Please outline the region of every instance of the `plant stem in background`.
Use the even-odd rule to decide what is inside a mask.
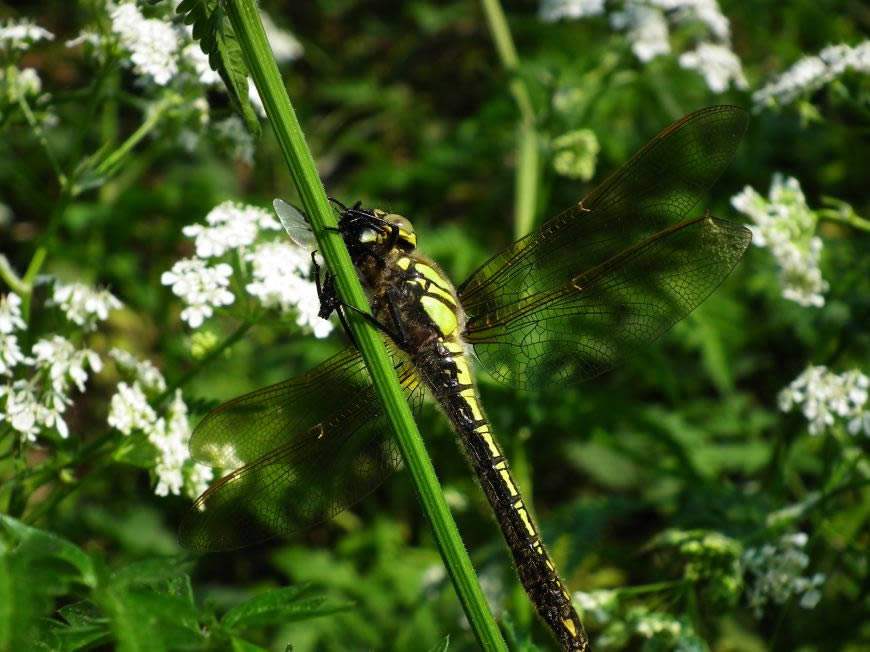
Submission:
[[[515,185],[514,220],[514,237],[519,238],[530,232],[534,224],[540,171],[538,151],[540,140],[536,125],[536,119],[528,90],[522,79],[517,76],[519,62],[517,54],[504,12],[498,0],[481,0],[496,49],[505,71],[512,76],[509,87],[519,110],[521,118],[517,133],[518,140]]]
[[[441,554],[469,621],[482,647],[487,650],[506,650],[505,644],[489,611],[466,551],[448,509],[436,477],[380,336],[376,330],[354,311],[348,311],[349,327],[370,372],[374,386],[397,438],[402,455],[426,515],[432,526]],[[334,274],[341,299],[350,305],[368,312],[368,305],[351,260],[339,234],[327,229],[336,227],[336,221],[278,70],[254,2],[250,0],[226,0],[225,7],[289,168],[303,205],[309,216],[318,245],[329,269]]]

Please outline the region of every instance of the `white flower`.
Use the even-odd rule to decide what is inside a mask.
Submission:
[[[702,43],[693,51],[683,53],[679,59],[680,67],[697,70],[703,75],[708,86],[713,92],[718,93],[724,92],[733,81],[735,88],[745,90],[749,86],[743,74],[739,59],[729,48],[719,45],[708,43]]]
[[[610,590],[596,590],[598,591],[586,592],[579,591],[574,593],[572,597],[581,615],[584,622],[588,621],[594,623],[599,627],[608,623],[614,616],[619,604],[617,592]]]
[[[168,421],[164,427],[152,429],[148,436],[150,442],[157,449],[158,455],[155,471],[158,477],[158,481],[155,491],[155,495],[164,496],[170,494],[179,495],[184,482],[183,473],[183,466],[189,457],[187,446],[190,438],[191,432],[187,417],[187,407],[182,399],[181,390],[177,390],[168,410]]]
[[[134,379],[140,383],[147,392],[154,393],[162,393],[166,388],[166,382],[161,372],[148,360],[140,360],[129,352],[118,348],[114,348],[110,350],[109,355],[117,364],[122,369],[133,375]]]
[[[16,335],[11,333],[5,333],[0,330],[0,375],[11,376],[15,367],[19,364],[32,364],[32,360],[24,356],[20,348]]]
[[[822,240],[813,235],[817,219],[815,215],[809,208],[797,180],[793,178],[785,179],[778,173],[773,176],[768,201],[749,186],[730,199],[735,209],[749,216],[756,223],[751,228],[753,232],[753,243],[757,246],[768,247],[780,268],[779,278],[784,297],[805,306],[824,306],[824,294],[829,288],[829,284],[823,280],[819,264],[821,256]]]
[[[0,333],[9,334],[17,330],[25,330],[27,326],[22,317],[20,309],[22,301],[20,297],[14,293],[9,293],[8,295],[0,296]]]
[[[0,398],[6,397],[5,409],[0,413],[0,422],[7,421],[13,429],[19,432],[25,441],[35,441],[40,431],[40,417],[46,410],[39,404],[33,386],[26,381],[20,380],[11,385],[0,386]]]
[[[252,282],[246,286],[247,292],[258,298],[263,305],[268,308],[276,307],[285,312],[292,310],[296,312],[298,325],[311,327],[316,337],[326,337],[331,331],[333,327],[332,323],[317,316],[320,308],[316,285],[307,279],[311,266],[311,258],[305,250],[286,242],[268,242],[260,245],[245,257],[247,261],[252,263]]]
[[[83,44],[87,44],[94,48],[100,47],[103,41],[103,38],[95,32],[87,29],[81,31],[77,37],[66,41],[65,45],[68,47],[73,48]]]
[[[649,4],[656,6],[669,13],[675,22],[684,22],[695,19],[703,23],[717,39],[727,42],[730,38],[730,27],[728,19],[723,15],[716,0],[650,0]]]
[[[52,297],[47,305],[58,305],[65,312],[67,319],[87,330],[93,330],[98,322],[107,319],[109,311],[120,308],[124,305],[107,290],[96,290],[82,283],[74,282],[66,285],[56,281]]]
[[[178,35],[171,25],[158,19],[146,19],[136,5],[130,2],[118,5],[111,10],[112,31],[118,35],[122,46],[130,52],[134,70],[141,75],[151,78],[157,85],[165,86],[179,70],[176,55],[180,46]]]
[[[542,21],[554,22],[564,18],[571,18],[573,19],[600,15],[604,13],[604,0],[542,0],[539,10],[539,15]]]
[[[199,82],[205,86],[215,86],[222,83],[221,77],[216,71],[212,69],[207,56],[202,50],[198,42],[191,42],[182,49],[181,56],[194,71]]]
[[[668,25],[661,11],[645,6],[639,6],[627,5],[623,11],[613,12],[610,16],[611,26],[617,30],[627,30],[629,39],[632,43],[632,50],[637,58],[645,63],[662,54],[668,54],[671,50],[669,41]]]
[[[29,20],[8,20],[0,25],[0,48],[6,49],[12,51],[24,52],[34,43],[41,40],[53,40],[54,36],[52,33]]]
[[[94,351],[86,348],[77,350],[70,341],[60,336],[56,335],[49,338],[40,339],[32,348],[35,366],[39,369],[46,370],[53,389],[58,394],[66,394],[71,380],[80,392],[84,392],[84,386],[88,376],[85,366],[89,366],[97,374],[102,368],[102,361]]]
[[[249,165],[253,165],[254,149],[254,137],[248,130],[240,118],[235,114],[223,120],[213,123],[213,127],[218,137],[224,141],[230,149],[233,157]]]
[[[774,544],[766,544],[746,550],[741,560],[744,571],[747,575],[747,598],[757,617],[762,617],[764,607],[770,600],[776,604],[783,604],[793,596],[801,595],[800,606],[807,609],[815,607],[821,597],[819,587],[824,584],[825,574],[817,573],[811,579],[800,575],[809,564],[809,558],[802,549],[807,545],[808,537],[804,532],[791,535],[784,535]]]
[[[213,478],[214,472],[210,467],[197,463],[192,463],[187,466],[187,472],[185,480],[185,484],[186,494],[191,498],[195,498],[207,490]]]
[[[259,116],[265,118],[266,116],[266,110],[255,84],[252,78],[248,77],[248,98],[256,112]]]
[[[260,14],[265,32],[275,58],[278,63],[283,63],[297,59],[302,56],[303,50],[302,46],[299,42],[291,33],[276,26],[270,16],[261,10]]]
[[[861,72],[870,72],[870,40],[866,40],[853,48],[843,44],[827,46],[816,56],[808,56],[799,60],[772,82],[752,94],[756,109],[763,105],[786,105],[803,95],[808,94],[825,85],[847,70],[851,69]]]
[[[847,420],[847,430],[852,434],[857,434],[863,429],[866,435],[870,436],[870,410],[867,406],[870,378],[856,369],[837,375],[823,366],[810,366],[784,389],[779,393],[778,400],[780,410],[787,412],[801,405],[801,411],[809,423],[808,430],[810,434],[815,435],[822,433],[839,419]]]
[[[141,385],[135,381],[131,386],[125,382],[120,382],[117,387],[117,391],[111,398],[108,420],[108,424],[126,435],[130,435],[134,430],[149,431],[153,429],[158,420],[155,412],[148,402]]]
[[[181,260],[175,263],[170,271],[164,272],[161,277],[161,283],[172,287],[172,292],[189,305],[181,312],[181,318],[193,328],[199,327],[205,319],[211,316],[215,307],[230,305],[234,300],[234,295],[227,289],[232,272],[231,266],[223,262],[211,268],[202,259],[192,258]]]
[[[229,250],[244,248],[254,243],[261,229],[277,231],[282,227],[270,212],[258,207],[226,201],[212,209],[205,218],[207,225],[195,224],[184,227],[182,231],[186,236],[195,238],[196,253],[200,258],[219,257]]]

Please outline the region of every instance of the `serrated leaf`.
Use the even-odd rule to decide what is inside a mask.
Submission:
[[[145,559],[131,564],[120,569],[113,574],[112,583],[119,586],[150,584],[157,582],[170,582],[178,579],[179,574],[188,572],[193,567],[193,561],[184,557],[174,557]]]
[[[77,602],[63,606],[58,609],[59,614],[72,626],[90,626],[96,623],[104,623],[108,621],[105,616],[90,600],[82,600]]]
[[[314,618],[350,609],[356,606],[354,602],[334,600],[326,596],[304,597],[310,587],[306,585],[301,587],[290,587],[278,589],[261,594],[229,610],[220,621],[228,628],[238,629],[247,627],[283,623]]]
[[[210,67],[218,73],[222,79],[231,102],[236,110],[240,113],[250,131],[259,137],[260,131],[259,120],[248,96],[248,81],[249,73],[232,27],[227,20],[221,5],[215,0],[183,0],[177,7],[177,13],[182,15],[185,23],[191,25],[193,38],[199,42],[201,50],[208,56]]]

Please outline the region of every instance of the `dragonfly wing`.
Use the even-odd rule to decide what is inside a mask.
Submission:
[[[214,410],[198,427],[190,440],[193,458],[224,468],[237,468],[198,498],[181,526],[180,537],[183,546],[198,551],[234,549],[276,536],[299,531],[328,519],[369,494],[397,467],[400,457],[361,357],[353,346],[303,376],[245,395]],[[393,350],[397,374],[413,410],[418,411],[422,401],[422,387],[409,360]]]
[[[718,178],[734,154],[747,125],[747,113],[738,107],[716,106],[693,113],[665,130],[577,205],[560,214],[483,265],[457,290],[468,317],[465,336],[497,379],[518,387],[592,378],[610,368],[635,348],[653,340],[693,309],[727,276],[748,244],[751,236],[744,228],[706,217],[685,220],[687,214]]]
[[[316,241],[310,225],[304,214],[293,206],[277,198],[273,200],[273,206],[283,227],[293,242],[297,245],[309,251],[316,250]]]

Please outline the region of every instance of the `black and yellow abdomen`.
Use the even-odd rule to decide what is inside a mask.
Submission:
[[[588,639],[568,593],[544,547],[538,530],[511,474],[506,460],[490,429],[477,395],[461,334],[464,318],[454,288],[432,262],[418,255],[404,254],[397,257],[384,287],[399,311],[406,340],[403,344],[420,376],[426,383],[458,433],[483,490],[492,507],[512,554],[521,581],[539,613],[556,635],[565,650],[588,650]],[[389,323],[389,311],[385,299],[372,301],[376,317]]]

